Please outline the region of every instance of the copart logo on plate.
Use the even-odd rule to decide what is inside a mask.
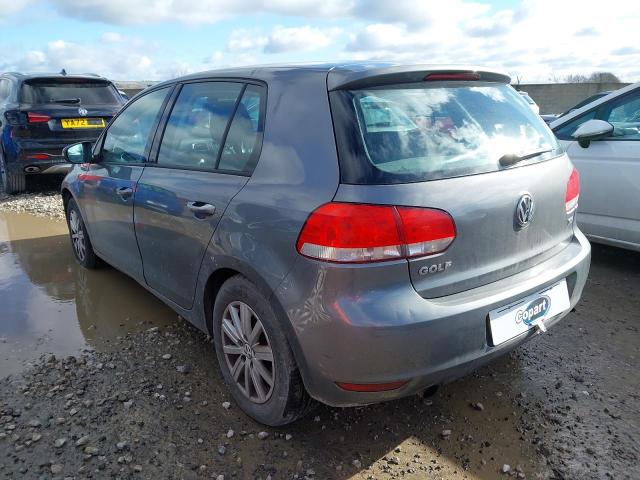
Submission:
[[[523,322],[527,325],[532,325],[536,320],[544,317],[550,309],[551,302],[549,296],[541,296],[541,297],[531,302],[525,309],[519,310],[516,313],[515,320],[518,325]]]

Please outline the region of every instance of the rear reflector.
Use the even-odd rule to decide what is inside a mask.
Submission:
[[[337,382],[336,383],[339,387],[343,389],[348,391],[361,392],[379,392],[393,390],[399,388],[407,383],[407,381],[398,381],[396,382],[387,383],[369,384],[360,384]]]
[[[566,212],[568,216],[574,213],[578,206],[579,195],[580,191],[579,176],[578,170],[574,167],[574,168],[569,178],[567,185],[565,200]]]
[[[453,73],[431,73],[425,76],[424,79],[426,81],[475,81],[480,79],[480,75],[478,73],[466,72]]]
[[[43,114],[36,113],[32,112],[28,112],[27,114],[28,122],[31,123],[41,123],[48,122],[51,118],[50,116]]]
[[[455,225],[450,215],[442,210],[424,208],[344,203],[333,202],[321,206],[310,215],[301,232],[296,245],[298,252],[305,256],[324,261],[344,263],[364,263],[430,255],[444,251],[455,238]]]

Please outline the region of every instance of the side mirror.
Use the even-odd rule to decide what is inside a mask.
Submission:
[[[602,120],[592,119],[583,124],[573,133],[572,137],[577,140],[580,146],[587,149],[591,141],[605,138],[611,135],[614,129],[613,125],[608,122]]]
[[[82,142],[66,146],[63,150],[63,155],[66,161],[70,163],[75,164],[91,163],[93,158],[92,155],[92,142]]]

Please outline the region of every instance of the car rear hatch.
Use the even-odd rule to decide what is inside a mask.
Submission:
[[[41,142],[59,143],[72,143],[76,141],[95,140],[122,105],[122,101],[114,86],[109,82],[99,78],[71,77],[39,78],[26,80],[21,89],[19,110],[13,114],[20,128],[16,128],[16,136],[37,139]]]
[[[493,282],[532,267],[566,248],[573,235],[573,207],[568,213],[567,190],[573,167],[544,123],[508,83],[508,77],[490,72],[457,70],[442,71],[424,70],[376,75],[348,80],[345,85],[329,77],[330,98],[341,168],[341,184],[333,201],[432,209],[447,213],[453,221],[453,241],[434,249],[431,255],[407,255],[409,274],[415,289],[425,298],[441,297]]]

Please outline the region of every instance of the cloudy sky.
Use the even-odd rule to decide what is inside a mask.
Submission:
[[[119,80],[157,80],[224,66],[297,61],[337,61],[380,59],[416,63],[448,63],[486,65],[503,70],[526,81],[544,81],[570,74],[610,71],[627,81],[640,81],[640,44],[637,31],[640,24],[640,8],[637,0],[616,0],[611,7],[582,0],[271,0],[0,0],[0,70],[94,72]]]

